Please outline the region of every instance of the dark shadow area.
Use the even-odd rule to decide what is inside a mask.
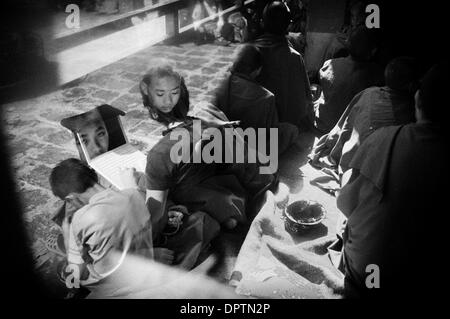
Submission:
[[[2,205],[1,224],[5,226],[0,235],[2,242],[7,243],[3,252],[1,267],[3,276],[2,283],[7,291],[7,298],[16,298],[23,295],[25,291],[30,298],[40,298],[57,297],[57,291],[50,289],[49,285],[34,271],[32,255],[30,250],[31,244],[27,235],[25,226],[23,220],[23,212],[21,203],[15,191],[15,183],[12,177],[9,158],[3,132],[0,132],[0,147],[4,151],[0,159],[1,187]]]
[[[295,233],[289,232],[295,244],[299,244],[307,241],[311,241],[316,239],[322,237],[326,236],[328,233],[328,228],[322,223],[312,228],[304,231],[300,233]]]
[[[0,16],[2,26],[0,32],[0,63],[2,71],[0,77],[0,103],[2,104],[8,101],[14,101],[41,95],[54,89],[57,70],[53,64],[47,61],[44,55],[45,49],[41,40],[34,32],[35,28],[43,23],[49,17],[46,3],[23,1],[3,1]],[[2,270],[3,278],[2,282],[7,292],[8,299],[26,295],[34,299],[53,297],[58,296],[58,289],[35,271],[31,250],[31,243],[24,223],[23,212],[23,206],[16,192],[16,182],[13,178],[8,148],[3,130],[3,115],[1,112],[0,147],[3,152],[0,160],[2,205],[1,224],[5,226],[1,233],[2,242],[6,243],[2,258]]]
[[[0,30],[0,45],[1,49],[0,60],[0,67],[2,70],[0,77],[0,103],[4,103],[38,96],[52,91],[56,88],[57,78],[57,67],[55,63],[49,61],[47,56],[43,38],[35,30],[43,25],[51,24],[51,16],[46,2],[34,1],[4,1],[0,15],[2,26]]]

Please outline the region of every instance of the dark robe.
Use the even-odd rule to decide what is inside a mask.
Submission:
[[[316,126],[322,133],[326,134],[335,126],[353,97],[361,91],[372,86],[378,86],[383,84],[383,71],[379,66],[374,63],[368,62],[359,62],[350,57],[339,58],[326,61],[319,72],[319,80],[322,91],[321,97],[315,102]]]
[[[189,212],[201,211],[208,214],[220,223],[232,217],[241,222],[246,220],[246,210],[247,202],[272,184],[275,178],[272,174],[259,174],[259,163],[248,163],[248,147],[244,155],[244,163],[225,163],[224,159],[221,163],[206,163],[201,160],[197,164],[193,158],[193,151],[199,144],[201,151],[205,144],[202,134],[206,128],[213,126],[220,129],[229,124],[220,118],[224,114],[211,105],[210,107],[194,107],[195,112],[190,113],[202,119],[202,126],[200,131],[192,124],[193,118],[185,121],[179,126],[168,130],[166,134],[148,153],[146,170],[147,182],[147,190],[169,190],[169,199],[176,204],[186,206]],[[175,163],[170,154],[171,150],[178,141],[170,139],[171,133],[185,128],[190,134],[190,145],[189,162],[182,161]],[[223,156],[235,146],[223,142]],[[232,143],[240,143],[244,141],[236,137]]]
[[[239,126],[244,129],[253,128],[256,130],[259,128],[266,128],[266,133],[267,141],[269,141],[269,137],[270,128],[278,128],[278,150],[279,154],[283,153],[298,137],[298,131],[297,127],[287,122],[283,123],[279,122],[275,102],[275,96],[270,91],[243,75],[237,74],[231,74],[222,91],[219,95],[217,103],[219,108],[223,111],[230,120],[236,121],[240,121]]]
[[[258,83],[275,95],[275,100],[279,122],[287,122],[296,125],[302,131],[306,131],[310,129],[312,124],[312,100],[309,81],[302,56],[294,49],[290,46],[286,37],[268,34],[264,34],[252,43],[261,51],[263,63],[260,75],[256,79]]]
[[[387,87],[373,87],[365,90],[356,95],[349,104],[338,122],[332,130],[327,134],[321,137],[311,155],[312,165],[319,168],[331,168],[338,174],[342,173],[346,171],[353,156],[359,146],[372,132],[381,127],[394,125],[407,124],[415,121],[414,114],[414,99],[412,95],[404,92],[393,90]]]
[[[421,296],[421,294],[433,294],[445,273],[437,273],[435,258],[439,258],[445,251],[443,247],[444,222],[441,218],[446,202],[447,183],[449,176],[448,171],[443,164],[446,160],[446,143],[442,127],[429,123],[403,125],[382,128],[375,132],[361,145],[350,164],[352,169],[349,181],[342,189],[337,200],[338,207],[348,218],[344,239],[345,289],[348,297],[374,296]],[[380,289],[367,289],[366,279],[373,271],[366,270],[368,265],[378,265],[380,277]]]

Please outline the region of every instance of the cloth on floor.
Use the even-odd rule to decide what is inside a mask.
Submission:
[[[261,174],[259,169],[262,165],[249,160],[251,147],[246,142],[243,137],[237,134],[231,139],[226,138],[225,128],[232,128],[234,122],[229,122],[224,113],[209,103],[197,103],[188,114],[189,119],[172,128],[169,128],[163,138],[149,151],[146,169],[147,183],[147,189],[158,190],[169,190],[169,199],[177,204],[186,206],[190,212],[201,211],[208,214],[220,223],[225,222],[228,218],[233,218],[241,222],[245,221],[247,200],[272,183],[275,178],[272,174]],[[207,163],[201,158],[212,139],[217,135],[209,133],[217,133],[221,140],[217,140],[223,148],[220,160]],[[183,150],[174,155],[172,151],[175,145],[179,146],[180,141],[171,138],[179,138],[187,133],[189,138],[184,140],[183,148],[187,149],[187,161],[184,157]],[[243,160],[235,159],[242,154],[233,151],[237,148],[244,149]],[[200,119],[201,123],[194,122],[195,119]],[[175,161],[171,156],[179,156]],[[227,160],[229,156],[233,161]],[[198,156],[199,160],[193,157]],[[219,130],[209,130],[215,128]]]
[[[336,232],[323,224],[306,235],[292,235],[285,230],[284,222],[281,210],[277,209],[274,196],[271,192],[267,192],[265,204],[251,224],[250,229],[238,255],[230,283],[236,287],[236,292],[241,295],[265,298],[340,298],[343,287],[343,275],[333,265],[328,254],[328,247],[336,238]]]

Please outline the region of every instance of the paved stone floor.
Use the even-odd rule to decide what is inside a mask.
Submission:
[[[154,59],[165,58],[174,62],[184,75],[190,94],[192,104],[202,100],[209,100],[214,96],[214,92],[226,75],[227,70],[239,49],[238,44],[226,47],[209,44],[197,46],[191,43],[176,45],[159,45],[153,46],[92,73],[80,80],[56,91],[31,99],[4,105],[3,123],[9,143],[13,168],[15,172],[17,190],[21,197],[25,220],[35,256],[36,267],[51,282],[55,282],[55,255],[45,248],[44,241],[50,233],[59,233],[58,229],[50,219],[61,202],[51,194],[48,177],[52,167],[60,161],[70,157],[78,157],[72,135],[58,123],[61,119],[71,115],[86,111],[100,104],[107,103],[123,110],[127,113],[123,118],[124,127],[131,142],[144,152],[148,151],[161,136],[162,126],[149,119],[147,112],[142,107],[138,84],[142,74],[152,63]],[[302,182],[303,173],[299,169],[306,154],[291,155],[283,160],[288,170],[284,169],[284,180],[291,186],[291,191],[299,196],[318,197],[332,205],[332,198]],[[238,237],[226,233],[222,236],[231,243],[224,254],[228,256],[216,272],[216,278],[224,281],[229,278],[231,268],[245,234],[241,232]]]

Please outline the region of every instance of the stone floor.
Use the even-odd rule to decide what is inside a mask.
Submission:
[[[48,177],[52,167],[60,161],[70,157],[78,157],[72,135],[58,123],[61,119],[71,115],[86,111],[100,104],[107,103],[121,109],[127,113],[123,118],[124,127],[131,142],[144,152],[148,151],[160,137],[162,129],[161,125],[149,119],[147,112],[143,109],[138,88],[138,83],[142,74],[155,59],[165,58],[175,63],[184,76],[189,90],[192,104],[202,100],[210,100],[214,95],[215,90],[224,78],[229,67],[239,48],[238,44],[226,47],[209,44],[197,46],[191,43],[176,45],[158,45],[150,47],[90,74],[82,79],[51,93],[24,101],[15,102],[3,106],[3,118],[5,130],[9,143],[17,190],[21,196],[24,215],[33,249],[37,269],[51,282],[57,282],[55,275],[55,255],[46,249],[44,243],[49,233],[59,233],[58,229],[50,219],[61,202],[51,194]],[[335,210],[333,198],[304,182],[305,169],[299,170],[303,163],[305,152],[283,158],[282,175],[296,197],[312,197],[324,203],[329,210]],[[224,281],[228,279],[232,266],[241,243],[245,236],[245,232],[237,236],[224,233],[223,237],[231,243],[224,254],[228,256],[215,273],[217,278]]]

